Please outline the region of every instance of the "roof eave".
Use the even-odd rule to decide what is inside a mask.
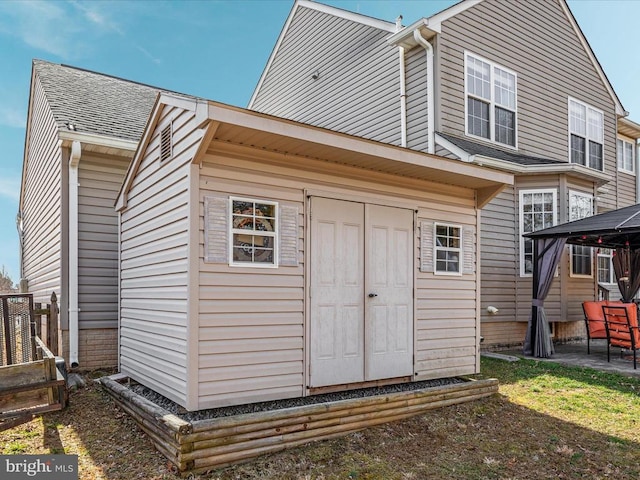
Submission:
[[[510,172],[514,174],[527,175],[561,173],[572,174],[579,177],[586,178],[600,185],[607,183],[611,179],[604,173],[578,164],[570,163],[544,164],[542,165],[522,165],[507,161],[481,155],[470,155],[469,160],[476,164]]]

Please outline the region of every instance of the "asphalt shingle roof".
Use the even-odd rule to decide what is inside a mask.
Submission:
[[[521,165],[529,166],[555,164],[566,164],[566,162],[550,159],[523,155],[494,148],[462,138],[438,132],[438,135],[444,138],[471,155],[480,155],[505,161]]]
[[[37,76],[41,83],[54,117],[60,129],[68,129],[67,124],[72,123],[78,132],[94,134],[136,141],[140,139],[157,95],[161,89],[111,76],[69,66],[34,59],[33,66]]]

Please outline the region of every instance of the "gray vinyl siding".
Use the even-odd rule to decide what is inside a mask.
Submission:
[[[385,39],[390,34],[386,31],[301,6],[297,11],[264,79],[252,106],[254,110],[285,118],[395,145],[400,145],[400,92],[398,62],[398,49],[387,45]],[[311,77],[316,71],[320,75],[316,81]]]
[[[114,207],[115,201],[130,161],[128,158],[98,156],[87,153],[83,157],[79,165],[78,218],[78,284],[79,328],[117,328],[118,282],[118,217]]]
[[[512,321],[516,316],[516,285],[514,280],[519,274],[519,267],[518,246],[519,242],[518,221],[518,212],[516,202],[516,194],[513,187],[508,186],[481,210],[481,286],[482,290],[481,303],[482,320],[494,322],[501,321]],[[498,308],[498,313],[489,315],[486,310],[488,306],[494,306]]]
[[[33,293],[35,301],[48,302],[52,292],[56,292],[59,301],[63,301],[61,288],[62,222],[61,218],[62,204],[62,153],[58,144],[57,127],[49,107],[39,79],[35,77],[33,87],[31,120],[27,142],[28,148],[22,200],[24,230],[23,275],[28,280],[29,292]]]
[[[406,69],[407,121],[407,147],[413,149],[426,152],[428,149],[428,137],[427,133],[428,125],[427,96],[427,68],[426,55],[423,48],[416,48],[406,53],[405,63]]]
[[[458,135],[465,135],[465,119],[464,50],[468,51],[517,73],[517,117],[518,149],[520,153],[564,161],[568,161],[568,98],[572,97],[604,112],[604,145],[605,171],[615,180],[616,166],[615,145],[616,119],[613,101],[558,2],[554,0],[523,2],[487,0],[443,22],[442,33],[439,37],[440,105],[440,128],[443,132]],[[603,195],[602,205],[615,204],[615,192]]]
[[[121,214],[120,364],[123,372],[182,405],[186,404],[187,390],[188,266],[189,230],[189,181],[190,161],[200,134],[194,134],[192,112],[165,107],[160,121],[146,150],[135,179],[129,190],[127,207]],[[159,158],[159,130],[173,118],[173,157],[161,164]]]

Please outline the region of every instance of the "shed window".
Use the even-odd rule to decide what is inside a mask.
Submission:
[[[465,56],[466,118],[466,128],[467,134],[483,138],[498,143],[514,147],[516,146],[516,88],[517,78],[516,74],[502,67],[468,53]]]
[[[592,268],[593,260],[591,247],[578,245],[571,245],[571,276],[592,276]],[[593,214],[593,196],[585,193],[569,191],[569,221],[573,221],[588,217]]]
[[[519,197],[520,219],[520,268],[522,277],[532,275],[533,271],[533,240],[523,237],[522,234],[529,233],[536,231],[555,225],[556,221],[557,201],[557,193],[555,189],[547,190],[526,190],[520,191]]]
[[[277,266],[277,220],[278,204],[274,202],[236,198],[231,197],[230,202],[230,220],[231,232],[230,239],[231,265],[239,265],[259,267],[270,267]]]
[[[635,174],[634,147],[633,143],[618,139],[617,142],[617,157],[618,169],[625,172]]]
[[[434,246],[435,268],[434,273],[441,274],[457,275],[462,273],[461,267],[462,239],[462,230],[460,226],[435,223],[435,229]]]
[[[571,163],[583,165],[593,169],[603,171],[604,114],[600,111],[586,104],[574,99],[569,98],[569,150]]]

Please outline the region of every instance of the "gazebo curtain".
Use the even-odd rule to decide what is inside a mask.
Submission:
[[[533,271],[533,296],[531,314],[528,323],[523,351],[524,355],[546,358],[550,357],[554,352],[550,331],[544,308],[544,301],[549,291],[566,242],[566,238],[542,238],[533,240],[533,256],[534,260]]]
[[[640,250],[632,250],[628,248],[617,248],[613,257],[613,266],[619,289],[621,293],[623,302],[630,303],[640,288]]]

